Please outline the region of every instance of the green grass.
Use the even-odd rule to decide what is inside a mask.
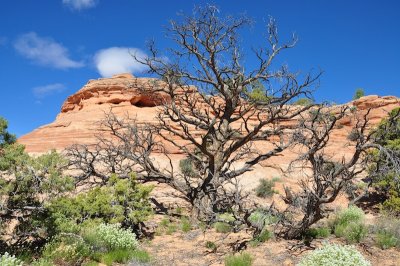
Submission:
[[[192,226],[190,220],[186,217],[182,217],[181,220],[181,225],[180,223],[181,229],[182,231],[186,233],[192,230]]]
[[[221,222],[217,222],[213,225],[214,227],[218,233],[227,233],[232,231],[232,227],[227,223]]]
[[[240,253],[242,254],[234,255],[230,255],[225,258],[225,266],[251,266],[253,261],[253,259],[251,255],[247,253]]]
[[[381,231],[377,233],[375,237],[376,244],[382,249],[387,249],[393,247],[395,247],[400,244],[400,240],[395,237],[395,235],[390,232],[386,231]]]

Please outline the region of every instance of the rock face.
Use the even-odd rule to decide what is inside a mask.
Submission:
[[[105,113],[111,110],[117,115],[122,116],[136,117],[138,122],[145,123],[154,121],[157,111],[157,106],[170,99],[163,93],[154,91],[154,79],[146,78],[137,78],[129,74],[122,74],[108,78],[95,80],[91,80],[81,89],[76,93],[67,98],[62,107],[60,112],[53,123],[40,127],[32,132],[21,137],[18,141],[26,146],[26,151],[30,153],[42,153],[54,149],[60,151],[69,146],[75,143],[84,144],[90,144],[94,142],[96,133],[98,133],[99,123],[104,117]]]
[[[111,110],[118,116],[122,117],[127,115],[131,118],[136,118],[138,123],[154,123],[159,106],[170,99],[166,94],[155,89],[155,79],[145,78],[137,78],[129,74],[120,74],[106,79],[90,80],[81,90],[67,98],[54,122],[43,126],[20,138],[19,142],[25,145],[28,153],[42,153],[52,149],[61,150],[75,143],[84,144],[94,143],[99,129],[99,123],[104,117],[105,113]],[[373,95],[360,98],[347,104],[362,112],[371,108],[369,116],[372,125],[376,124],[394,108],[400,106],[400,99],[392,96],[381,97]],[[353,122],[349,117],[340,121],[341,126],[332,135],[330,148],[338,155],[338,145],[346,142]],[[285,121],[286,126],[295,125],[297,121]],[[339,149],[342,154],[347,151]]]

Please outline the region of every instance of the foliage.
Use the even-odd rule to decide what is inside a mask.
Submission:
[[[261,210],[257,210],[250,214],[248,220],[253,227],[254,227],[259,231],[261,231],[265,226],[273,224],[278,222],[279,218],[267,212],[265,212]]]
[[[5,266],[22,266],[23,264],[23,262],[14,256],[10,255],[7,252],[0,256],[0,265]],[[0,121],[1,123],[1,119]]]
[[[275,183],[273,180],[269,180],[264,178],[265,179],[260,179],[259,184],[256,188],[256,194],[258,197],[265,198],[270,197],[276,192],[273,188]]]
[[[357,88],[353,97],[353,100],[356,100],[366,95],[365,94],[365,93],[363,89],[362,88],[358,88],[358,90]]]
[[[180,223],[181,230],[185,233],[190,231],[191,229],[192,231],[192,225],[190,221],[187,217],[182,217],[181,220],[181,225]]]
[[[367,261],[357,249],[352,246],[343,246],[335,244],[328,244],[324,246],[313,251],[302,258],[298,266],[361,266],[369,266],[372,264],[368,261]]]
[[[42,256],[45,260],[51,261],[56,264],[73,265],[80,265],[90,254],[90,248],[85,242],[79,235],[69,234],[60,234],[54,238],[51,242],[47,243],[44,249]]]
[[[95,237],[90,239],[96,239],[97,243],[101,244],[97,246],[104,245],[109,251],[118,250],[132,250],[137,248],[138,244],[136,239],[136,235],[131,231],[127,229],[121,228],[121,224],[100,224],[99,226],[95,227],[91,233]]]
[[[15,143],[16,141],[16,137],[15,135],[8,132],[8,122],[2,117],[0,117],[0,151],[4,146]]]
[[[386,231],[387,230],[383,230],[376,233],[375,240],[378,246],[382,249],[387,249],[389,248],[398,246],[400,244],[400,240],[399,239],[395,237],[395,235],[390,232]]]
[[[400,222],[397,217],[389,216],[384,216],[379,218],[372,228],[372,230],[375,234],[375,240],[377,244],[380,248],[385,249],[392,247],[400,247]]]
[[[217,223],[213,223],[215,224],[213,225],[216,231],[216,232],[221,233],[228,233],[232,231],[232,226],[230,224],[223,222],[215,222]]]
[[[123,179],[113,174],[105,186],[101,187],[95,187],[87,192],[83,192],[75,197],[71,197],[67,196],[54,200],[49,204],[48,208],[55,222],[57,230],[63,232],[76,232],[79,228],[79,224],[88,222],[95,220],[106,223],[121,223],[123,227],[137,227],[139,223],[145,221],[152,213],[152,209],[148,198],[152,188],[151,186],[145,186],[137,183],[136,179],[133,175],[127,179]]]
[[[312,105],[314,103],[313,100],[312,100],[308,98],[300,98],[293,103],[295,105],[305,106]]]
[[[306,231],[306,236],[308,236],[314,238],[324,238],[328,237],[331,233],[331,229],[327,227],[318,227],[316,228],[311,228]]]
[[[249,254],[244,252],[236,255],[230,255],[225,258],[225,266],[248,266],[252,265],[253,259],[253,257]]]
[[[267,241],[273,237],[275,235],[267,229],[266,228],[262,230],[254,239],[256,241],[262,243]]]
[[[217,248],[217,247],[216,243],[211,241],[207,241],[205,245],[206,248],[212,250],[212,252],[216,252]]]
[[[382,205],[383,210],[396,214],[400,214],[400,169],[397,169],[390,159],[394,157],[400,158],[400,108],[396,108],[390,112],[388,117],[382,120],[375,132],[376,143],[386,148],[391,151],[390,153],[378,152],[380,151],[371,152],[369,173],[375,188],[387,198]]]
[[[365,215],[362,209],[355,206],[350,206],[349,208],[341,210],[336,214],[334,218],[331,222],[331,226],[334,232],[337,237],[344,237],[349,243],[359,242],[366,236],[367,232],[366,225],[365,227],[364,221]]]
[[[15,251],[27,248],[31,245],[35,246],[43,244],[47,238],[53,235],[51,223],[48,211],[45,205],[49,198],[54,199],[58,199],[74,188],[74,182],[73,178],[63,175],[63,171],[67,164],[66,160],[60,155],[54,151],[35,158],[30,156],[24,151],[24,146],[17,144],[12,144],[4,146],[0,157],[0,174],[2,178],[0,180],[0,198],[2,199],[1,206],[3,210],[0,214],[0,224],[5,226],[1,228],[3,233],[11,234],[12,240],[7,243]],[[6,225],[15,222],[17,217],[19,217],[15,227],[11,231]]]

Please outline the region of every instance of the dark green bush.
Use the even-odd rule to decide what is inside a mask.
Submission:
[[[271,197],[276,192],[273,188],[275,184],[275,181],[266,179],[260,179],[259,184],[256,188],[255,190],[256,194],[256,196],[263,198]]]

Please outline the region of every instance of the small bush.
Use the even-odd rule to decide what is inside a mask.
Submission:
[[[95,229],[95,233],[99,240],[104,242],[109,251],[116,250],[131,250],[137,248],[138,244],[135,234],[129,230],[121,228],[120,224],[101,224]]]
[[[151,261],[151,257],[148,252],[144,250],[137,249],[132,252],[131,260],[141,263],[147,263]]]
[[[344,266],[369,266],[372,264],[364,258],[360,252],[358,252],[356,248],[352,246],[343,246],[334,244],[332,245],[328,244],[313,251],[302,258],[298,266],[323,266],[327,265]]]
[[[256,211],[252,213],[251,214],[248,219],[252,226],[260,230],[262,230],[265,226],[269,225],[274,224],[277,222],[278,222],[279,218],[270,214],[271,213],[266,213],[262,211]]]
[[[80,236],[72,234],[62,234],[57,236],[45,246],[42,256],[45,261],[50,261],[55,264],[74,265],[80,265],[90,254],[90,248],[84,241]]]
[[[309,228],[311,229],[307,230],[306,235],[311,237],[314,238],[324,238],[328,237],[331,233],[331,229],[327,227],[321,227],[317,228]]]
[[[212,250],[212,252],[216,252],[217,248],[217,244],[216,246],[215,242],[209,241],[207,241],[205,245],[206,248]]]
[[[214,222],[214,227],[218,233],[226,233],[231,232],[232,228],[228,223],[222,222],[216,222],[215,224]]]
[[[252,265],[253,259],[251,255],[247,253],[240,253],[242,254],[234,255],[230,255],[225,258],[225,266],[248,266]]]
[[[273,237],[273,233],[266,229],[262,230],[260,234],[257,236],[256,236],[255,240],[258,242],[263,243],[267,241]]]
[[[377,233],[375,237],[375,240],[378,246],[382,249],[387,249],[392,247],[396,247],[400,242],[392,233],[385,231],[381,231]]]
[[[190,220],[186,217],[182,217],[181,220],[181,229],[184,233],[188,232],[192,230],[192,226]]]
[[[360,242],[367,234],[367,229],[364,223],[365,214],[361,209],[355,206],[350,206],[349,208],[339,211],[332,222],[332,228],[334,232],[337,237],[344,237],[350,243]]]
[[[276,192],[273,188],[275,184],[275,181],[266,179],[260,179],[259,184],[256,188],[255,190],[256,194],[256,196],[263,198],[271,197]]]
[[[376,243],[380,248],[385,249],[392,247],[400,247],[400,221],[398,218],[390,216],[382,216],[372,228],[373,233],[375,233],[375,239]]]
[[[120,249],[118,250],[113,250],[106,253],[102,255],[101,260],[101,262],[109,266],[110,266],[115,262],[122,263],[126,263],[133,257],[132,255],[132,251],[130,250]]]
[[[23,264],[23,262],[14,256],[9,254],[7,252],[0,256],[0,265],[5,266],[22,266]]]

